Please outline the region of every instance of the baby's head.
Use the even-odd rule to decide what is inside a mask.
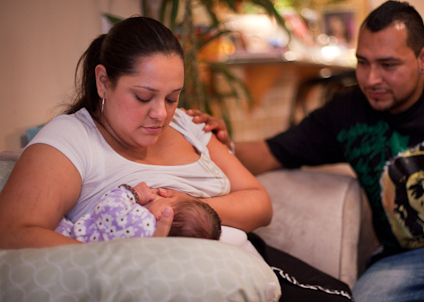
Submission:
[[[221,220],[216,212],[206,203],[199,200],[194,200],[192,199],[179,202],[173,204],[174,218],[170,232],[168,236],[173,237],[191,237],[218,240],[221,234]]]

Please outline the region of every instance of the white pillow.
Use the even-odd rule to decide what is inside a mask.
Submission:
[[[223,240],[238,244],[241,248],[223,242],[202,239],[170,237],[160,238],[134,238],[95,243],[62,246],[50,248],[9,250],[0,250],[0,301],[163,301],[278,301],[281,291],[276,275],[257,253],[253,246],[246,246],[247,238],[244,232],[228,227]],[[0,192],[13,168],[15,161],[0,161]]]
[[[0,301],[166,301],[278,301],[281,291],[276,275],[264,261],[247,251],[222,242],[202,239],[167,237],[163,238],[137,238],[116,240],[104,242],[36,249],[6,250],[0,251]]]

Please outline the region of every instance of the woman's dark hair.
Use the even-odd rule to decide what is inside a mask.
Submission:
[[[368,17],[364,21],[361,27],[365,27],[372,32],[377,32],[386,28],[396,21],[404,23],[407,29],[408,36],[407,41],[407,45],[412,49],[416,56],[418,56],[424,46],[424,26],[423,21],[419,13],[415,9],[406,2],[394,1],[387,1],[370,13]]]
[[[135,64],[140,58],[147,57],[157,54],[174,55],[178,55],[184,61],[184,55],[180,43],[171,31],[161,23],[153,19],[145,17],[136,16],[124,20],[114,25],[108,34],[101,35],[94,40],[79,60],[75,76],[75,83],[77,91],[77,96],[74,103],[64,113],[71,114],[76,112],[82,108],[86,108],[95,119],[100,103],[96,85],[95,70],[97,65],[102,64],[106,69],[109,81],[113,88],[121,76],[135,73]]]

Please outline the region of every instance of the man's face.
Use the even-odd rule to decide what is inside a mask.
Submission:
[[[365,27],[361,28],[359,35],[357,51],[356,55],[358,60],[358,64],[356,70],[356,74],[359,86],[367,98],[371,106],[378,111],[387,111],[393,114],[399,113],[404,111],[413,105],[418,99],[422,93],[424,80],[421,69],[424,68],[423,61],[424,50],[416,57],[412,49],[407,46],[407,29],[403,23],[397,22],[382,30],[374,33],[370,31]]]

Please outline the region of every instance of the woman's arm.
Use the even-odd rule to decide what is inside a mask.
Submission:
[[[245,232],[249,232],[261,226],[268,225],[271,220],[273,211],[269,196],[265,189],[259,182],[239,161],[234,155],[229,152],[227,147],[223,144],[213,135],[208,145],[211,158],[229,178],[231,185],[231,190],[230,194],[220,197],[216,197],[203,200],[212,206],[219,215],[222,220],[222,224],[244,230]]]
[[[20,157],[0,195],[0,248],[6,249],[32,247],[44,247],[68,244],[75,244],[80,242],[62,235],[54,231],[62,217],[74,207],[78,199],[82,183],[79,172],[66,156],[53,147],[43,144],[36,144],[27,148]]]
[[[246,232],[252,231],[258,227],[268,225],[271,220],[273,211],[269,196],[265,189],[257,180],[238,160],[234,155],[229,152],[228,148],[213,135],[207,147],[208,147],[212,161],[214,161],[229,178],[231,185],[231,193],[222,197],[205,198],[201,200],[208,203],[218,214],[222,220],[222,225],[238,228]],[[167,190],[160,188],[157,193],[165,199],[158,199],[155,203],[162,203],[162,207],[184,199],[190,198],[187,194],[172,190]],[[152,212],[156,217],[160,217],[161,213],[161,207],[157,206],[156,212]]]

